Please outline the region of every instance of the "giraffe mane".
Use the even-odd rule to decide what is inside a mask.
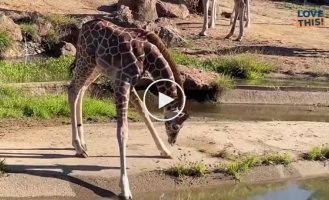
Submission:
[[[148,41],[150,42],[158,48],[160,52],[168,63],[172,71],[174,76],[175,82],[183,88],[183,83],[181,79],[177,64],[175,63],[166,47],[160,38],[154,32],[148,31],[146,35]],[[177,96],[178,94],[178,99],[181,104],[183,103],[184,99],[183,93],[178,89]]]

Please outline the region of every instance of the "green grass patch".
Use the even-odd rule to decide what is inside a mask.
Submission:
[[[305,159],[312,160],[324,160],[329,159],[329,145],[325,145],[327,146],[317,147],[313,147],[309,152],[308,151],[304,157]]]
[[[202,161],[196,162],[182,162],[182,161],[174,165],[165,171],[168,174],[172,176],[178,177],[189,176],[199,176],[197,177],[203,176],[205,175],[207,168],[206,170],[206,166]]]
[[[13,41],[9,34],[7,32],[1,31],[0,32],[0,53],[5,51],[13,45]]]
[[[213,84],[214,84],[220,87],[221,88],[233,88],[235,83],[234,79],[229,76],[225,75],[219,75],[217,79]]]
[[[4,158],[2,161],[0,158],[0,174],[6,172],[6,166]]]
[[[66,15],[54,14],[50,14],[46,16],[45,15],[45,19],[55,26],[55,27],[59,27],[68,26],[73,24],[76,23],[77,20],[74,18]]]
[[[267,165],[277,165],[281,164],[286,165],[292,162],[292,159],[290,155],[286,153],[274,153],[276,154],[271,154],[259,156],[251,155],[238,159],[232,161],[228,163],[218,165],[217,169],[215,171],[219,172],[223,172],[227,174],[232,175],[234,178],[239,179],[241,173],[247,172],[247,171],[256,166]]]
[[[69,74],[69,67],[75,58],[71,56],[63,56],[59,58],[52,58],[33,61],[26,63],[22,61],[19,62],[15,61],[8,61],[4,60],[0,61],[0,83],[14,83],[31,82],[54,81],[59,81],[66,80],[70,79]]]
[[[185,65],[191,67],[195,67],[219,73],[225,75],[219,79],[220,83],[230,84],[232,83],[231,79],[236,78],[254,80],[259,80],[263,78],[265,73],[268,73],[274,69],[274,66],[270,63],[258,58],[251,54],[244,54],[223,56],[213,59],[206,59],[206,60],[194,58],[178,52],[173,52],[172,55],[174,60],[179,64]]]
[[[32,95],[11,87],[0,87],[0,118],[22,118],[51,119],[65,117],[69,117],[69,107],[67,98],[67,94],[53,95]],[[105,118],[114,118],[116,115],[116,108],[113,100],[109,99],[103,99],[101,100],[92,98],[85,96],[83,104],[83,116],[86,118],[93,118],[98,119]],[[135,118],[136,114],[132,111],[129,111],[129,118]]]
[[[20,24],[20,27],[23,34],[24,35],[29,38],[33,41],[35,42],[39,42],[40,40],[40,38],[38,34],[38,28],[36,24],[25,23],[21,23],[23,24]]]

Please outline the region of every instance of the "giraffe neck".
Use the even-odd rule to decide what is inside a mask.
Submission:
[[[150,73],[153,78],[153,80],[166,79],[170,80],[174,82],[175,82],[175,79],[172,71],[168,63],[165,59],[159,52],[155,51],[148,54],[147,53],[146,59],[147,63],[146,64],[146,70]],[[178,98],[178,90],[177,85],[169,81],[160,81],[156,83],[156,84],[158,91],[170,97],[175,99],[176,100],[172,102],[164,107],[165,111],[168,110],[173,110],[173,109],[181,107],[181,104]]]

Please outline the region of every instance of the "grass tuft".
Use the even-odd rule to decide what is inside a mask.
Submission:
[[[266,165],[280,165],[278,164],[286,165],[292,162],[292,158],[291,158],[290,154],[286,153],[278,154],[280,153],[276,153],[274,154],[266,155],[261,157],[261,164]]]
[[[199,176],[204,176],[206,172],[206,166],[202,161],[196,162],[182,162],[182,161],[177,164],[174,165],[165,171],[168,174],[172,176],[178,177],[189,176],[196,176],[201,177]]]
[[[213,84],[214,84],[221,88],[227,88],[225,89],[233,88],[234,86],[234,81],[230,76],[224,75],[219,75],[217,79]]]
[[[7,33],[8,32],[0,31],[0,53],[1,53],[5,51],[13,45],[13,41],[9,34]]]
[[[274,66],[270,63],[265,61],[250,54],[231,55],[219,57],[215,59],[210,59],[204,60],[193,58],[181,53],[177,52],[173,52],[172,55],[174,60],[179,64],[188,66],[192,66],[203,69],[211,71],[225,75],[225,79],[229,79],[226,77],[254,80],[259,80],[263,78],[265,73],[268,73],[274,69]]]
[[[33,61],[26,63],[22,61],[21,62],[9,61],[4,60],[0,61],[0,82],[5,83],[39,82],[42,81],[60,81],[69,79],[69,67],[75,58],[71,56],[63,56],[59,58],[49,58],[49,59]]]
[[[23,23],[21,24],[20,25],[20,26],[22,33],[30,39],[35,42],[39,42],[40,40],[40,38],[38,34],[38,29],[37,25],[28,23]]]
[[[320,160],[324,160],[329,159],[329,147],[328,145],[326,146],[318,147],[314,147],[308,152],[306,154],[305,158],[309,160],[315,160],[313,161]]]
[[[52,30],[49,30],[43,39],[43,41],[47,46],[48,50],[54,49],[55,45],[59,43],[60,41],[60,35],[62,35],[56,32],[57,31],[50,29]]]
[[[292,162],[291,156],[289,154],[285,153],[281,154],[278,153],[272,154],[260,156],[251,155],[241,159],[237,159],[225,164],[220,164],[215,171],[219,172],[223,172],[230,175],[239,180],[240,174],[245,172],[249,170],[254,167],[262,165],[277,165],[281,164],[286,165]]]
[[[76,23],[76,19],[72,17],[65,15],[55,14],[51,14],[46,16],[45,17],[47,21],[48,21],[55,26],[58,27],[68,26],[72,24]]]
[[[0,161],[0,174],[3,173],[7,172],[6,171],[6,168],[5,159],[1,160]]]

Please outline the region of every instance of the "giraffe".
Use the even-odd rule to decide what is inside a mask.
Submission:
[[[241,41],[244,35],[244,27],[248,28],[250,25],[250,4],[249,0],[234,0],[234,8],[232,12],[230,23],[231,27],[231,29],[227,36],[226,35],[225,39],[228,39],[233,36],[235,29],[237,19],[239,18],[239,32],[238,37],[234,40],[239,41]],[[246,25],[243,25],[245,15],[247,15]],[[232,19],[233,17],[233,22],[232,23]],[[248,10],[247,11],[247,12],[244,11]]]
[[[157,134],[134,87],[143,74],[147,72],[151,75],[154,80],[159,79],[169,79],[181,85],[182,84],[177,67],[161,40],[155,33],[136,28],[122,28],[102,19],[95,19],[83,24],[78,37],[76,59],[74,67],[74,75],[68,88],[68,99],[70,108],[72,127],[72,144],[75,148],[77,157],[87,157],[87,150],[83,132],[82,117],[82,100],[85,92],[89,85],[94,81],[102,74],[107,76],[112,82],[114,86],[114,92],[117,115],[117,138],[119,146],[120,156],[120,180],[119,184],[121,191],[120,196],[126,199],[132,199],[126,168],[126,144],[128,137],[128,121],[127,117],[129,100],[132,103],[144,120],[158,148],[163,156],[170,156],[170,152],[166,148]],[[170,82],[159,82],[156,84],[158,91],[175,99],[176,100],[165,106],[164,111],[165,119],[169,119],[173,116],[177,115],[185,98],[183,93],[178,91],[176,85]],[[180,130],[183,126],[183,122],[188,118],[188,114],[185,109],[176,118],[165,122],[166,132],[168,137],[168,141],[172,146],[176,141],[177,137]]]
[[[243,16],[247,15],[247,17],[245,26],[243,26],[243,20],[241,21],[240,19],[240,31],[237,39],[235,40],[241,41],[244,34],[244,27],[248,28],[249,26],[250,28],[250,0],[234,0],[234,7],[232,12],[230,21],[231,29],[229,33],[225,38],[227,39],[231,37],[233,35],[235,28],[236,23],[236,19],[234,20],[235,16]],[[200,33],[198,34],[201,36],[207,36],[207,32],[208,28],[214,28],[215,26],[216,17],[217,9],[217,0],[213,0],[213,1],[211,9],[211,19],[209,24],[208,19],[209,1],[211,0],[202,0],[204,12],[204,18],[203,27]]]

